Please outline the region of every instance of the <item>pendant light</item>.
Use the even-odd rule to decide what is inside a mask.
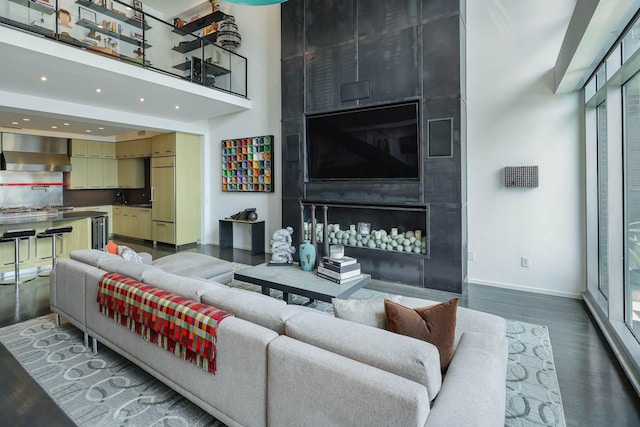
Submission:
[[[263,6],[277,4],[285,2],[287,0],[224,0],[230,3],[251,6]]]

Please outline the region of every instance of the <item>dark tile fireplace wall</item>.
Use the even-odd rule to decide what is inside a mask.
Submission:
[[[465,0],[289,0],[281,5],[282,84],[283,198],[283,226],[300,227],[299,199],[354,206],[354,217],[358,217],[358,208],[365,214],[367,203],[378,208],[384,206],[378,215],[394,216],[394,205],[400,209],[427,209],[428,255],[417,255],[363,248],[346,247],[345,254],[358,257],[363,269],[375,278],[397,281],[415,286],[459,292],[465,291],[467,276],[466,135]],[[419,100],[421,111],[421,177],[420,181],[390,180],[371,182],[358,181],[310,182],[306,179],[305,115],[339,111],[368,106],[385,105],[408,100]],[[436,140],[436,127],[442,131],[443,119],[451,122],[451,143]]]

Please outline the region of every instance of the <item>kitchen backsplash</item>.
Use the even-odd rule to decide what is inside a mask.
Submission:
[[[86,206],[95,206],[116,204],[120,201],[116,198],[116,193],[121,192],[123,193],[128,204],[145,204],[150,202],[150,188],[145,189],[108,189],[86,190],[69,190],[65,189],[63,192],[64,196],[64,205],[77,207]]]

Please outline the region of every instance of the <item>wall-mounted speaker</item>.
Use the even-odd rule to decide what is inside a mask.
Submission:
[[[539,186],[538,181],[538,166],[513,166],[511,167],[505,167],[504,169],[505,187],[519,187],[534,188]]]
[[[286,155],[286,162],[299,162],[299,148],[300,134],[295,134],[293,135],[287,135],[285,143],[286,147],[285,151]]]
[[[443,119],[439,119],[429,120],[427,126],[428,148],[428,153],[429,157],[452,157],[453,153],[452,126],[452,118],[445,118]]]

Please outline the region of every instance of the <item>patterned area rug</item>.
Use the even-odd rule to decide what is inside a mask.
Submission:
[[[52,314],[0,329],[0,340],[34,378],[79,426],[151,425],[174,426],[223,426],[223,424],[136,366],[104,346],[100,346],[97,356],[84,348],[82,333],[68,323],[56,329]],[[507,394],[505,426],[565,426],[563,410],[547,327],[523,322],[508,321],[509,356],[506,388]],[[360,289],[352,298],[365,299],[383,295],[375,291]],[[317,302],[310,306],[320,310],[332,312],[331,304]],[[255,291],[260,288],[247,284],[234,282],[234,286]]]

